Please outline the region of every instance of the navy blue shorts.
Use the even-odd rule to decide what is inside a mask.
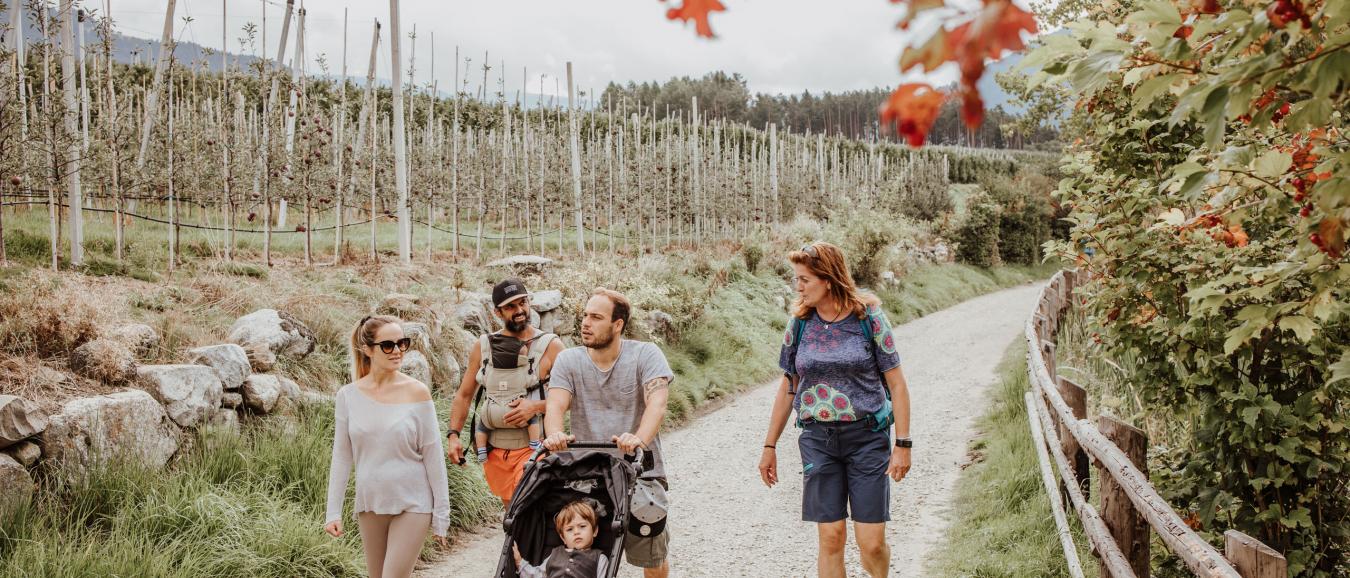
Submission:
[[[891,455],[891,438],[888,431],[872,431],[866,422],[807,422],[799,438],[804,480],[802,505],[804,521],[822,523],[836,522],[850,517],[859,523],[878,523],[890,521],[890,480],[886,474]]]

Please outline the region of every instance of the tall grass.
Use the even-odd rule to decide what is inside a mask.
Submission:
[[[999,369],[1000,381],[992,388],[989,408],[977,425],[982,434],[973,442],[970,451],[976,462],[964,471],[957,485],[954,519],[941,548],[934,553],[929,566],[931,575],[961,577],[1051,578],[1069,575],[1041,477],[1023,397],[1030,387],[1026,373],[1025,348],[1020,339],[1007,350]],[[1085,543],[1074,517],[1075,540],[1080,546]],[[1081,547],[1079,557],[1088,564],[1095,559]]]
[[[157,471],[138,466],[130,460],[111,460],[68,484],[47,486],[35,506],[0,519],[0,577],[164,576],[316,577],[365,575],[358,529],[348,512],[345,537],[335,540],[322,532],[332,429],[332,406],[313,406],[298,410],[293,418],[269,419],[246,427],[244,435],[206,428],[194,434],[187,449],[165,470]],[[494,508],[477,468],[450,468],[451,518],[456,529],[481,524]]]

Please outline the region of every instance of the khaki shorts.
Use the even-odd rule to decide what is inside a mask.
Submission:
[[[668,556],[671,529],[668,518],[663,531],[659,535],[642,537],[627,530],[624,540],[624,552],[628,563],[634,566],[645,568],[657,568],[662,566]],[[663,492],[668,488],[665,479],[654,479],[652,480],[639,480],[639,483],[653,483]]]

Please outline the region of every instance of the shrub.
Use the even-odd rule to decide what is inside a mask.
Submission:
[[[765,252],[763,246],[757,242],[751,241],[747,241],[742,247],[741,252],[747,271],[754,273],[757,269],[763,258]]]
[[[984,193],[979,193],[967,199],[967,211],[963,220],[958,226],[956,232],[957,247],[956,256],[962,262],[981,267],[991,267],[999,263],[1000,206]]]
[[[879,280],[881,272],[887,264],[888,251],[899,239],[895,221],[879,217],[877,213],[862,209],[842,215],[836,215],[835,220],[843,223],[842,238],[839,244],[847,259],[850,272],[856,282],[861,285],[869,285]]]
[[[1041,253],[1040,245],[1049,239],[1049,229],[1052,210],[1049,198],[1049,192],[1053,186],[1046,177],[1026,175],[1015,179],[999,176],[987,176],[981,180],[981,185],[1000,208],[998,223],[998,252],[1002,262],[1029,265],[1039,262]]]

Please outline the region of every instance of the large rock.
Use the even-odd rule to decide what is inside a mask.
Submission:
[[[465,301],[455,306],[452,316],[453,321],[461,328],[474,334],[490,333],[494,327],[492,317],[482,303],[477,301]]]
[[[49,461],[59,466],[80,470],[100,459],[132,459],[153,467],[162,467],[177,452],[179,432],[161,404],[146,391],[132,390],[107,395],[71,400],[64,405],[60,413],[51,416],[49,425],[41,438],[42,451]]]
[[[490,267],[498,267],[507,268],[518,274],[538,274],[542,272],[544,268],[554,263],[554,260],[549,258],[535,255],[517,255],[492,261],[487,264]]]
[[[122,342],[111,339],[94,339],[76,348],[71,354],[69,360],[69,367],[81,376],[108,384],[117,384],[129,382],[136,376],[137,365],[135,356],[130,348]]]
[[[40,434],[48,427],[49,417],[41,408],[23,398],[9,395],[0,395],[0,448],[5,448],[18,443],[30,437]]]
[[[575,334],[576,330],[576,318],[572,314],[561,308],[541,314],[540,323],[537,327],[545,332],[552,333],[561,336],[566,336]]]
[[[404,322],[402,325],[405,337],[409,338],[411,342],[411,349],[429,353],[432,349],[432,336],[429,328],[425,323],[417,322]]]
[[[401,372],[420,381],[429,387],[432,387],[431,372],[430,364],[425,355],[418,351],[410,350],[404,353],[400,369]]]
[[[137,374],[140,385],[162,403],[171,419],[181,427],[192,427],[208,417],[221,406],[223,386],[215,371],[209,367],[198,365],[152,365],[139,367]]]
[[[238,319],[231,328],[228,340],[243,347],[248,355],[252,368],[256,371],[268,371],[275,365],[277,356],[285,355],[302,358],[312,352],[316,344],[316,340],[311,330],[303,323],[289,314],[272,309],[261,309]]]
[[[453,392],[457,390],[461,382],[463,374],[463,368],[451,351],[444,354],[444,363],[446,367],[447,383],[440,384],[440,388],[449,392]]]
[[[222,396],[221,408],[224,408],[233,410],[242,406],[244,401],[242,393],[235,391],[226,391]]]
[[[24,466],[13,458],[0,452],[0,516],[4,516],[8,512],[28,504],[34,496],[36,488],[33,480]]]
[[[206,366],[212,368],[226,390],[236,390],[241,386],[244,380],[251,372],[250,362],[244,349],[235,343],[198,347],[188,351],[188,359],[190,363]]]
[[[160,344],[160,337],[157,331],[148,325],[142,324],[128,324],[119,327],[109,332],[106,337],[119,341],[128,346],[136,356],[143,357],[152,352]]]
[[[278,377],[274,375],[264,374],[255,374],[249,376],[245,381],[241,389],[245,406],[254,413],[265,414],[272,412],[276,407],[282,395],[282,386]]]
[[[668,314],[659,310],[652,310],[647,315],[645,320],[647,328],[652,335],[659,338],[666,343],[673,343],[677,341],[679,336],[675,326],[673,318]]]
[[[238,413],[234,409],[218,408],[205,423],[210,426],[221,429],[237,434],[241,432],[241,425]]]
[[[560,290],[545,290],[530,293],[530,304],[533,309],[541,314],[555,310],[561,306],[563,302],[563,296]]]
[[[26,468],[34,465],[41,456],[41,448],[35,443],[31,441],[23,441],[3,450],[7,454]]]

